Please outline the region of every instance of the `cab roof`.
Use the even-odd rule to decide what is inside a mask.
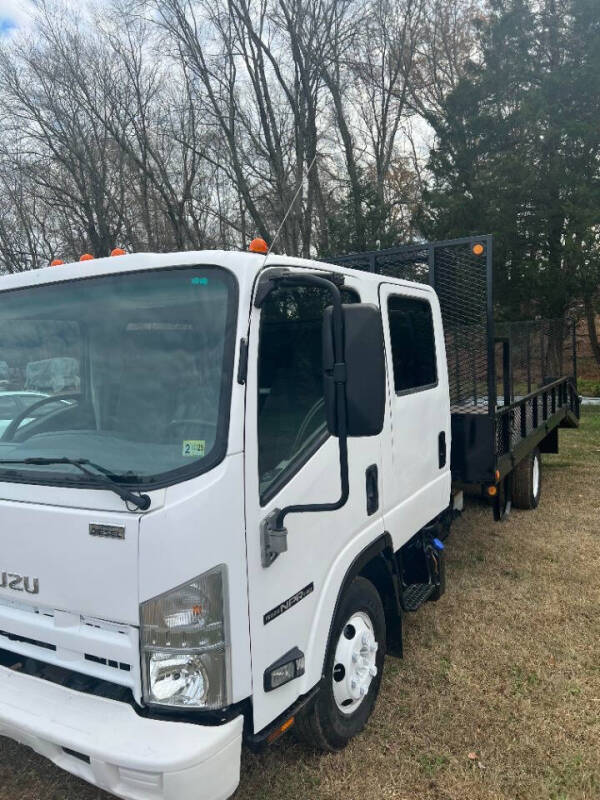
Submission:
[[[257,275],[263,268],[275,266],[333,272],[355,277],[362,281],[380,283],[382,279],[381,275],[315,260],[286,256],[272,253],[267,256],[243,251],[202,250],[168,253],[136,253],[68,263],[0,276],[0,291],[100,276],[180,266],[213,265],[227,268],[235,274],[241,284],[253,283]],[[416,286],[422,290],[429,287],[421,283],[417,284],[385,276],[385,281],[401,285]]]

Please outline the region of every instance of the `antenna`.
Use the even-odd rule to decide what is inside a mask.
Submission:
[[[267,259],[288,217],[299,194],[302,188],[304,178],[302,178],[298,187],[282,220],[270,245],[269,246],[261,269],[264,268]],[[307,170],[306,175],[307,179],[317,159],[317,154],[316,152]]]

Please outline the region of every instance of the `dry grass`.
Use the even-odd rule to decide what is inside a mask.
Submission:
[[[448,591],[438,604],[429,604],[405,620],[405,659],[387,659],[378,706],[367,730],[340,755],[319,757],[288,736],[262,756],[244,754],[241,785],[234,800],[285,798],[292,800],[376,799],[420,800],[596,800],[600,795],[600,486],[597,475],[600,464],[600,409],[586,409],[580,432],[561,431],[561,455],[544,457],[544,496],[537,512],[514,512],[506,523],[494,525],[490,511],[474,502],[458,522],[448,543]],[[0,798],[59,800],[107,800],[108,796],[63,773],[22,746],[1,739]]]

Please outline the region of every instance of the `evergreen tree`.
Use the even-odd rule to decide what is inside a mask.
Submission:
[[[433,180],[420,213],[420,225],[430,238],[486,232],[495,233],[496,298],[500,315],[515,318],[534,316],[563,317],[577,300],[594,297],[598,289],[598,243],[600,224],[600,4],[594,0],[491,0],[489,16],[480,24],[481,56],[447,99],[437,126],[437,140],[429,161]]]

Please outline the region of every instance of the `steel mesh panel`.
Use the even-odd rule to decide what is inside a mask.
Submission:
[[[518,406],[511,415],[511,449],[521,440],[522,436],[521,431],[522,417],[525,413],[525,406]]]
[[[474,255],[472,251],[472,241],[461,244],[453,244],[446,246],[436,246],[434,250],[434,262],[435,288],[440,302],[445,332],[450,389],[451,409],[455,411],[488,413],[488,338],[487,305],[488,294],[486,261],[485,257]]]
[[[496,323],[496,338],[508,339],[510,346],[511,388],[511,401],[515,401],[560,377],[573,374],[574,370],[572,328],[570,323],[557,319],[520,322]],[[497,344],[496,349],[497,402],[502,403],[504,394],[502,350]]]
[[[376,272],[402,280],[425,283],[429,282],[428,248],[408,248],[403,252],[392,254],[384,252],[376,256],[375,262]]]
[[[505,426],[502,424],[497,424],[495,432],[496,438],[496,453],[498,456],[502,455],[508,451],[505,433]]]
[[[534,420],[533,403],[528,403],[526,407],[526,433],[527,435],[533,431],[534,427]],[[537,397],[535,401],[537,404]]]
[[[367,253],[336,257],[335,262],[352,268],[365,269],[395,278],[426,283],[433,282],[440,304],[444,328],[449,380],[451,408],[453,412],[488,413],[488,333],[487,308],[488,292],[486,255],[473,255],[472,248],[474,240],[461,240],[455,242],[408,246]],[[433,281],[429,265],[433,264]]]

